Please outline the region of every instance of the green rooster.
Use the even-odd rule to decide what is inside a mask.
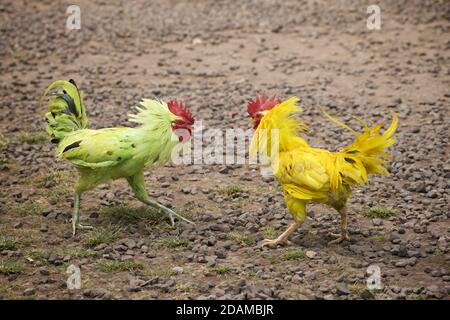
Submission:
[[[74,209],[72,219],[73,236],[78,228],[83,229],[92,229],[91,226],[81,224],[79,211],[81,194],[99,185],[120,178],[126,178],[134,193],[135,197],[142,202],[167,214],[174,226],[174,215],[187,222],[193,223],[170,209],[150,199],[146,190],[143,171],[146,167],[166,163],[171,157],[172,152],[177,145],[188,141],[191,137],[194,120],[184,104],[174,99],[168,102],[146,99],[141,100],[137,114],[130,115],[130,120],[140,125],[134,128],[122,127],[94,130],[90,129],[82,94],[78,89],[75,80],[65,81],[55,81],[46,89],[41,100],[49,95],[48,110],[46,114],[47,131],[51,138],[51,142],[57,144],[57,157],[66,159],[75,166],[79,173],[79,179],[75,187]],[[55,93],[49,94],[53,88],[59,88]]]

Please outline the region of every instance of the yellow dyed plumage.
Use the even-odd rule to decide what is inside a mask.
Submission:
[[[353,143],[337,152],[331,152],[323,149],[311,147],[299,134],[307,132],[307,127],[299,118],[302,108],[297,105],[299,98],[293,97],[277,105],[270,110],[265,111],[253,137],[250,147],[250,156],[265,155],[269,159],[274,174],[282,186],[289,211],[293,214],[296,220],[301,221],[306,218],[306,212],[305,205],[309,202],[318,202],[325,203],[339,210],[345,207],[347,199],[351,194],[351,188],[367,183],[369,174],[388,174],[386,167],[386,159],[390,157],[385,150],[395,142],[394,133],[398,124],[398,117],[392,113],[393,120],[389,128],[380,134],[381,125],[376,125],[371,128],[364,124],[364,131],[359,133],[333,117],[324,112],[326,116],[336,123],[350,131],[356,136]],[[275,136],[279,141],[273,141]]]

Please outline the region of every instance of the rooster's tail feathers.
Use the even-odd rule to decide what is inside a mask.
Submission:
[[[47,131],[53,143],[58,143],[64,136],[70,132],[82,129],[89,128],[89,123],[86,114],[82,92],[79,91],[74,80],[70,79],[69,81],[59,80],[54,82],[47,87],[41,98],[40,104],[46,96],[50,96],[48,103],[47,112],[45,116],[47,124]],[[61,88],[54,93],[48,94],[51,90],[58,87]]]
[[[382,133],[379,132],[383,124],[377,124],[371,127],[364,123],[364,130],[361,134],[355,131],[343,123],[324,112],[326,116],[336,123],[349,130],[354,133],[355,137],[354,142],[337,153],[336,161],[339,166],[339,177],[348,184],[353,185],[358,185],[367,183],[369,174],[389,174],[386,159],[392,158],[386,151],[396,140],[394,133],[398,126],[398,118],[393,112],[391,125]],[[336,186],[339,184],[336,180]]]

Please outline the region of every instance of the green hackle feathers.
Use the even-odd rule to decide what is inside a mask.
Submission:
[[[73,79],[68,81],[60,80],[54,82],[47,87],[40,101],[41,104],[45,97],[49,97],[46,118],[47,125],[46,129],[53,143],[58,143],[69,133],[78,130],[89,128],[89,122],[86,115],[86,110],[83,101],[83,94],[78,89]],[[50,93],[54,88],[59,88],[55,92]]]

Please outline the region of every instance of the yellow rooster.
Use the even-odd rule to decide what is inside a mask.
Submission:
[[[323,111],[326,116],[334,122],[351,131],[355,136],[354,142],[348,146],[337,152],[331,152],[323,149],[311,147],[299,134],[308,132],[307,126],[298,118],[302,110],[297,104],[300,99],[293,97],[281,103],[276,97],[267,98],[263,95],[249,102],[247,110],[249,115],[252,119],[255,132],[250,145],[250,156],[268,159],[267,163],[281,185],[288,210],[294,216],[294,221],[283,234],[274,240],[268,239],[263,240],[262,246],[272,246],[289,243],[288,237],[300,226],[307,216],[306,203],[315,202],[327,204],[339,212],[341,219],[341,232],[330,244],[339,243],[348,239],[346,204],[353,188],[367,183],[369,174],[389,174],[386,168],[386,160],[390,156],[384,151],[396,141],[394,134],[398,124],[398,117],[392,113],[393,120],[388,129],[380,134],[381,124],[370,127],[363,123],[364,129],[363,133],[358,133]]]

